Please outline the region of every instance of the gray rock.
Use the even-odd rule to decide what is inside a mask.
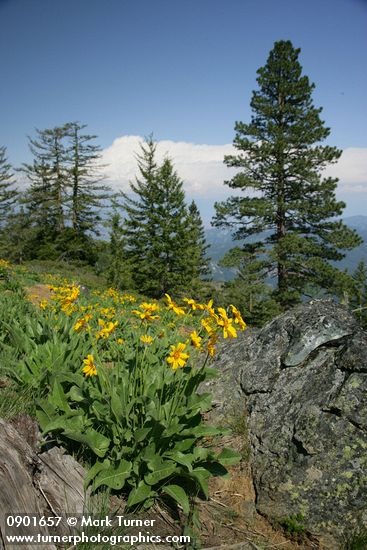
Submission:
[[[214,364],[221,372],[221,377],[210,386],[217,404],[216,415],[223,420],[231,410],[247,410],[257,508],[260,513],[280,521],[300,514],[306,530],[315,535],[324,535],[329,541],[326,547],[335,550],[345,533],[367,524],[367,333],[360,329],[347,309],[329,301],[316,301],[298,307],[276,318],[260,330],[246,333],[238,340],[226,343]]]

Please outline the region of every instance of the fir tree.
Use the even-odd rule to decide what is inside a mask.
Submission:
[[[126,241],[124,231],[120,214],[115,209],[109,221],[110,234],[107,275],[107,281],[110,286],[120,289],[128,289],[132,287],[131,269],[126,254]]]
[[[131,186],[134,197],[124,195],[125,199],[127,251],[131,267],[134,284],[139,291],[155,297],[160,297],[166,293],[175,292],[187,288],[192,283],[194,274],[203,270],[201,252],[197,253],[199,265],[195,266],[188,261],[189,249],[193,250],[193,239],[195,231],[199,235],[197,225],[194,233],[190,234],[193,227],[193,223],[197,224],[197,218],[190,218],[181,181],[174,169],[171,161],[167,158],[160,167],[155,160],[156,146],[151,136],[141,148],[141,152],[138,156],[139,177]],[[198,249],[202,246],[197,244]]]
[[[109,187],[101,184],[103,177],[101,173],[102,166],[98,163],[101,156],[101,148],[93,142],[97,136],[81,133],[87,125],[82,125],[76,122],[65,124],[65,134],[68,139],[67,150],[67,159],[70,164],[68,175],[67,185],[69,189],[69,208],[71,212],[71,224],[76,233],[83,234],[87,231],[98,234],[98,225],[101,219],[99,212],[105,202],[111,198],[111,191]]]
[[[14,188],[13,174],[11,172],[11,165],[7,162],[6,153],[6,147],[0,147],[0,229],[2,229],[4,224],[9,216],[11,209],[15,202],[17,198],[18,193]]]
[[[222,298],[227,303],[233,303],[240,309],[249,324],[260,326],[280,312],[279,306],[271,296],[272,288],[266,283],[267,263],[264,257],[265,251],[263,247],[259,248],[256,244],[248,244],[245,251],[238,247],[231,249],[218,264],[224,267],[236,269],[236,276],[233,280],[226,283],[222,292]]]
[[[137,156],[139,175],[136,179],[135,183],[131,183],[130,187],[133,197],[123,193],[124,201],[124,208],[126,216],[125,225],[125,233],[127,241],[127,252],[130,263],[133,269],[133,282],[135,287],[141,290],[145,289],[151,273],[152,249],[152,243],[156,242],[155,229],[155,224],[153,224],[153,219],[155,206],[157,199],[157,194],[156,183],[158,168],[155,158],[156,146],[151,135],[141,147],[141,152]]]
[[[365,328],[367,327],[367,267],[364,261],[360,261],[356,269],[353,274],[353,286],[351,296],[350,304],[353,310],[361,325]]]
[[[187,264],[191,269],[191,277],[192,281],[199,281],[208,277],[209,271],[209,260],[206,254],[209,247],[206,243],[205,232],[199,210],[195,202],[192,200],[188,210],[187,237]]]
[[[234,197],[216,205],[215,225],[235,228],[234,238],[241,239],[255,235],[258,247],[265,243],[267,252],[266,273],[276,277],[276,297],[283,306],[288,306],[300,300],[302,295],[313,294],[315,288],[322,288],[332,293],[338,281],[339,271],[328,262],[344,258],[342,251],[356,247],[361,241],[355,232],[336,219],[342,214],[345,204],[335,198],[337,180],[332,178],[322,178],[321,172],[328,164],[336,162],[342,152],[334,147],[319,144],[328,137],[330,131],[319,117],[322,108],[314,108],[312,101],[312,92],[314,88],[307,76],[302,76],[302,68],[298,60],[300,49],[294,49],[290,41],[278,41],[270,53],[266,65],[258,70],[258,80],[259,90],[253,92],[251,103],[253,115],[249,124],[236,122],[234,145],[240,154],[225,157],[225,161],[228,166],[242,169],[226,184],[235,189],[246,191],[246,196]],[[244,252],[249,249],[245,243]]]
[[[24,164],[22,169],[31,184],[24,199],[33,222],[41,232],[53,237],[62,232],[65,226],[65,207],[68,171],[67,170],[67,152],[64,140],[66,136],[66,126],[51,129],[37,130],[37,139],[29,139],[29,148],[34,157],[32,164]]]
[[[20,204],[20,207],[8,217],[7,222],[2,241],[1,253],[7,258],[12,261],[19,264],[34,257],[34,246],[37,244],[38,236],[34,228],[30,224],[29,213]]]

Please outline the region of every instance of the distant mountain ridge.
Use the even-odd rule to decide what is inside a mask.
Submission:
[[[221,267],[218,264],[220,260],[225,254],[229,250],[235,246],[240,246],[245,241],[233,241],[230,230],[223,230],[216,228],[210,228],[205,231],[207,243],[209,247],[207,255],[211,258],[210,264],[212,277],[214,281],[227,281],[232,280],[235,276],[235,270]],[[344,223],[349,227],[356,230],[364,242],[359,247],[347,252],[345,258],[335,264],[341,269],[348,269],[349,272],[353,272],[360,261],[364,260],[367,265],[367,216],[359,215],[343,218]]]

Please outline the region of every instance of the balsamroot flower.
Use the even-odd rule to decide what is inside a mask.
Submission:
[[[177,315],[185,315],[185,313],[186,313],[184,308],[178,306],[171,298],[168,294],[165,294],[166,299],[167,303],[167,307],[170,311],[171,308]]]
[[[149,335],[143,335],[140,337],[140,341],[144,344],[146,345],[150,345],[153,341],[153,337]]]
[[[184,367],[189,357],[189,354],[184,352],[186,345],[185,343],[178,343],[176,346],[174,345],[171,346],[171,351],[168,358],[166,360],[171,366],[173,370]]]
[[[201,349],[201,345],[202,337],[199,336],[196,331],[194,331],[190,333],[191,344],[197,349]]]
[[[84,365],[85,365],[82,371],[85,375],[86,377],[97,376],[97,371],[96,367],[94,363],[94,356],[92,355],[88,355],[86,359],[83,360]]]
[[[144,321],[159,320],[159,315],[152,315],[158,311],[159,311],[159,307],[158,304],[154,303],[149,303],[145,302],[139,305],[139,308],[143,311],[136,310],[132,310],[132,313],[140,317],[141,320]]]
[[[218,311],[219,315],[217,318],[217,325],[223,328],[223,336],[225,339],[229,337],[230,338],[236,338],[237,336],[237,332],[234,326],[232,326],[233,320],[228,318],[226,312],[223,308],[218,308]]]
[[[241,314],[237,308],[234,305],[230,304],[231,311],[233,316],[234,316],[234,322],[239,325],[240,330],[245,330],[247,326],[241,315]]]

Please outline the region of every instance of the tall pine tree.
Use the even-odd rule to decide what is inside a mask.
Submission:
[[[6,149],[3,145],[0,149],[0,230],[2,229],[10,213],[10,211],[15,202],[17,198],[17,192],[14,187],[13,175],[11,171],[11,166],[8,162],[6,156]]]
[[[41,234],[47,234],[52,240],[65,229],[65,205],[68,175],[67,164],[67,149],[65,144],[66,130],[65,126],[36,131],[38,138],[34,139],[29,138],[29,147],[33,157],[33,164],[24,164],[22,170],[31,183],[24,200],[27,205],[32,220]]]
[[[29,222],[36,231],[34,246],[36,257],[66,258],[94,262],[95,256],[91,233],[98,234],[98,226],[101,220],[100,211],[111,197],[110,189],[102,184],[101,166],[97,164],[100,157],[100,147],[94,143],[95,136],[83,133],[85,125],[74,122],[50,129],[37,130],[37,138],[28,140],[34,163],[23,165],[22,169],[30,183],[23,201],[29,216]]]
[[[131,267],[127,258],[126,249],[126,239],[122,220],[120,215],[115,208],[108,222],[110,241],[109,239],[108,256],[108,266],[106,270],[108,284],[114,288],[125,289],[130,289],[132,285]]]
[[[206,254],[209,247],[206,243],[205,232],[200,213],[195,201],[192,201],[188,208],[187,238],[187,265],[191,270],[191,279],[197,281],[208,278],[210,270],[209,267],[209,260]]]
[[[74,231],[79,234],[85,234],[87,231],[98,234],[98,225],[101,220],[100,211],[106,201],[111,198],[111,191],[108,186],[101,184],[103,177],[99,163],[101,155],[101,148],[93,142],[97,136],[82,133],[87,126],[74,122],[65,125],[65,135],[68,141],[67,146],[67,159],[70,165],[67,184],[69,188],[69,207],[71,214],[71,221]]]
[[[295,49],[290,41],[278,41],[270,53],[266,65],[258,70],[258,90],[253,92],[251,106],[253,114],[250,123],[237,122],[235,126],[236,135],[233,143],[239,154],[225,157],[226,166],[242,169],[227,184],[230,188],[244,190],[245,196],[231,198],[224,202],[216,204],[216,215],[214,225],[235,228],[234,237],[240,239],[255,235],[259,248],[264,243],[267,250],[267,274],[276,277],[276,297],[285,308],[300,300],[303,295],[312,295],[317,288],[322,288],[332,293],[340,272],[328,262],[344,258],[343,251],[357,246],[361,241],[355,232],[349,229],[338,219],[346,204],[336,200],[335,194],[337,179],[322,177],[322,171],[328,165],[337,161],[342,152],[334,147],[319,144],[329,136],[330,131],[320,118],[321,108],[313,107],[312,94],[315,85],[310,83],[308,77],[302,75],[302,68],[298,60],[300,49]]]

